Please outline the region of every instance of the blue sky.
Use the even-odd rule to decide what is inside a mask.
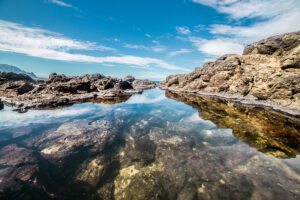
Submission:
[[[300,0],[294,0],[71,0],[0,0],[0,63],[15,65],[27,71],[31,71],[40,76],[47,77],[49,73],[54,72],[70,75],[78,75],[88,73],[101,73],[122,78],[127,75],[133,75],[139,78],[148,78],[154,80],[163,80],[167,75],[190,72],[195,68],[226,53],[242,53],[243,46],[272,35],[300,30]]]

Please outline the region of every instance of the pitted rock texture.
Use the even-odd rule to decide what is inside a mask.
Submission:
[[[24,112],[29,108],[38,109],[43,109],[54,108],[65,105],[70,105],[74,103],[99,99],[111,99],[123,97],[142,92],[144,91],[142,90],[156,87],[156,84],[148,80],[138,80],[133,77],[129,76],[124,79],[113,78],[109,76],[105,76],[101,74],[88,74],[81,76],[66,76],[63,74],[59,75],[55,73],[51,73],[47,81],[39,80],[35,80],[24,74],[17,74],[10,72],[0,72],[0,96],[5,104],[19,107],[17,111]]]
[[[160,88],[176,91],[189,92],[221,96],[231,98],[236,98],[246,100],[250,100],[254,103],[272,106],[273,108],[291,113],[291,114],[300,115],[300,31],[271,37],[252,44],[245,47],[243,55],[228,54],[221,57],[215,61],[205,63],[202,68],[197,68],[189,74],[183,74],[168,76],[166,80],[160,83]]]

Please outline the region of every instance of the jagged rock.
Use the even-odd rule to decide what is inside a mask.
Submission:
[[[248,100],[256,104],[267,105],[279,110],[291,113],[296,115],[300,114],[300,103],[299,99],[300,87],[300,31],[292,33],[289,33],[268,38],[245,47],[243,55],[228,54],[221,57],[215,61],[205,63],[202,68],[197,68],[189,74],[172,75],[166,78],[166,80],[160,83],[160,88],[176,91],[199,93],[209,95],[215,95],[230,98],[238,98],[242,100]]]
[[[59,75],[55,73],[50,74],[48,80],[44,81],[43,80],[35,81],[28,76],[23,74],[19,74],[0,72],[0,95],[3,101],[6,101],[9,105],[20,106],[15,111],[22,112],[26,112],[29,108],[42,109],[52,108],[54,107],[66,105],[70,105],[77,102],[80,102],[97,99],[110,99],[125,96],[129,96],[133,94],[142,92],[145,89],[156,87],[154,82],[147,80],[137,80],[133,77],[128,77],[124,80],[100,74],[86,74],[82,76],[71,76]]]

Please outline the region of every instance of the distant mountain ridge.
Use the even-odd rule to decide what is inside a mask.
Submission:
[[[19,74],[25,74],[29,76],[34,79],[38,79],[38,77],[32,72],[27,72],[23,70],[22,70],[19,68],[18,67],[6,64],[0,64],[0,71],[3,72],[13,72]]]

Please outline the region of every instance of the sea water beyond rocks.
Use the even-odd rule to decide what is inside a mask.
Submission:
[[[189,74],[170,75],[166,80],[160,83],[160,88],[172,91],[183,92],[196,93],[200,95],[211,95],[234,99],[237,101],[248,104],[257,104],[265,106],[269,106],[275,109],[294,115],[300,115],[300,31],[289,33],[271,37],[252,44],[245,47],[243,55],[229,54],[222,56],[213,62],[206,62],[202,68],[197,68]]]

